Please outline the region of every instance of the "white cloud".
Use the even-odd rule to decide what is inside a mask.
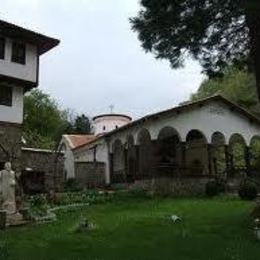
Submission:
[[[190,93],[196,90],[203,78],[200,74],[200,67],[194,62],[189,62],[185,69],[179,70],[171,70],[167,62],[156,61],[151,54],[145,54],[141,48],[136,34],[131,31],[128,18],[136,14],[139,8],[138,0],[23,0],[1,0],[1,10],[0,17],[61,39],[61,45],[41,58],[40,87],[55,96],[64,107],[70,107],[78,111],[94,115],[103,112],[109,112],[109,104],[115,104],[116,112],[129,112],[136,116],[140,116],[153,111],[170,107],[188,98]]]

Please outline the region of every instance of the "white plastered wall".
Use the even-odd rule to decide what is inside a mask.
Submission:
[[[26,64],[21,64],[15,63],[11,61],[12,51],[12,39],[6,38],[5,58],[4,60],[0,59],[0,74],[6,76],[16,78],[22,80],[33,82],[37,82],[37,60],[38,58],[37,47],[31,44],[26,44]]]
[[[0,121],[4,122],[13,123],[22,124],[23,120],[23,98],[24,96],[22,87],[13,87],[12,106],[6,106],[0,105]]]
[[[130,123],[131,120],[130,119],[125,117],[126,116],[114,115],[115,116],[111,115],[107,116],[104,116],[96,118],[93,123],[94,123],[94,134],[97,135],[107,133],[125,125],[129,123]]]
[[[138,125],[133,126],[117,132],[110,136],[110,144],[106,143],[105,138],[101,138],[90,146],[87,146],[77,152],[77,159],[85,161],[93,161],[93,149],[89,149],[94,145],[97,144],[96,156],[97,160],[106,164],[106,177],[109,184],[109,154],[112,150],[112,145],[117,139],[121,140],[122,144],[126,144],[129,135],[133,135],[136,145],[138,142],[138,134],[144,127],[148,130],[151,136],[152,140],[156,140],[159,134],[160,130],[167,126],[173,127],[179,134],[182,141],[186,141],[186,137],[189,132],[194,129],[199,130],[205,137],[208,143],[211,143],[211,137],[214,132],[221,132],[225,137],[226,143],[227,145],[231,136],[236,133],[240,134],[245,140],[248,146],[252,138],[257,135],[260,136],[260,125],[253,123],[246,117],[235,111],[231,111],[227,105],[221,102],[214,101],[195,109],[183,111],[184,112],[178,114],[174,113],[170,115],[158,117],[156,120],[148,120]]]
[[[235,111],[231,111],[228,106],[221,102],[214,101],[201,107],[196,107],[198,109],[188,110],[179,114],[173,113],[172,115],[162,116],[155,120],[149,120],[139,125],[113,135],[111,139],[112,144],[116,139],[120,139],[124,144],[127,140],[127,135],[133,135],[136,145],[138,142],[138,134],[142,128],[146,128],[150,133],[152,140],[156,140],[161,130],[162,129],[167,126],[173,127],[179,134],[182,141],[186,141],[186,137],[189,132],[194,129],[198,130],[203,133],[208,143],[211,143],[211,137],[214,132],[221,132],[225,137],[226,143],[228,143],[231,136],[236,133],[242,135],[248,146],[253,136],[260,135],[260,125],[253,123],[245,116]]]

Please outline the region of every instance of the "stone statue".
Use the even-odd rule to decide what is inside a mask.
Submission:
[[[11,164],[12,163],[9,162],[5,163],[5,169],[0,172],[0,192],[2,196],[1,203],[1,208],[6,211],[8,215],[11,214],[15,214],[16,212],[15,192],[15,188],[16,182],[15,177],[15,173],[16,172],[12,171]]]

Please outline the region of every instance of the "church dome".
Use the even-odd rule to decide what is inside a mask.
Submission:
[[[132,118],[130,116],[122,114],[103,114],[101,115],[95,116],[93,119],[94,133],[96,136],[99,135],[107,133],[123,126],[131,122],[132,120]]]

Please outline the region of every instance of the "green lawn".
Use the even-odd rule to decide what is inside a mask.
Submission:
[[[93,206],[72,212],[59,212],[58,221],[51,224],[38,225],[16,228],[0,233],[0,259],[23,260],[34,260],[97,259],[174,259],[178,260],[189,259],[217,259],[221,260],[228,259],[232,260],[239,259],[243,260],[248,259],[260,259],[260,242],[255,240],[251,229],[252,225],[249,214],[254,205],[250,202],[244,202],[237,199],[215,199],[211,200],[195,199],[142,199],[137,200],[131,199],[124,202],[116,202]],[[81,233],[73,232],[73,228],[83,216],[87,216],[97,226],[94,230]],[[172,214],[179,214],[183,219],[182,223],[174,224],[167,217]]]

